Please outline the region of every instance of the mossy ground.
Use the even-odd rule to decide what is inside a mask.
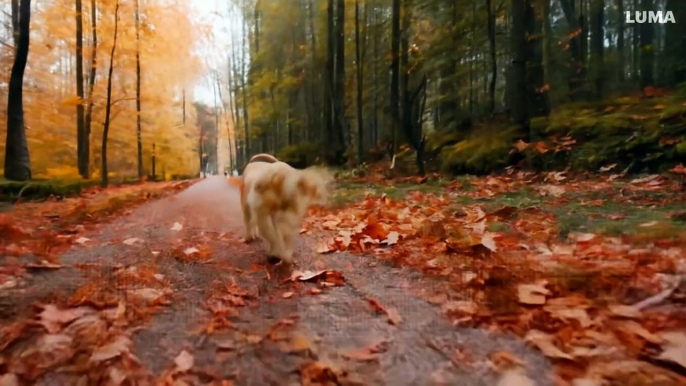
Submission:
[[[464,173],[480,175],[501,171],[506,166],[517,164],[533,170],[558,170],[565,169],[595,171],[604,166],[616,164],[619,170],[629,168],[632,173],[649,172],[661,172],[686,161],[686,84],[677,87],[670,95],[648,98],[637,96],[616,98],[598,102],[569,103],[552,111],[549,117],[532,119],[528,131],[507,125],[507,121],[495,119],[476,123],[472,129],[466,132],[431,133],[426,150],[438,155],[434,166],[445,172],[459,175]],[[524,135],[528,135],[531,146],[524,150],[517,150],[513,144]]]

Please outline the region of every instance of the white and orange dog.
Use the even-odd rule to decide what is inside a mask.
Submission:
[[[241,203],[246,233],[245,238],[247,243],[259,236],[266,244],[268,257],[278,258],[287,263],[293,263],[294,241],[300,229],[302,221],[309,207],[326,202],[333,177],[325,168],[317,166],[302,170],[296,169],[268,154],[259,154],[251,158],[244,171],[240,185],[241,195]]]

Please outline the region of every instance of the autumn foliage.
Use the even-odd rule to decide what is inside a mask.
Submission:
[[[190,4],[182,1],[149,0],[140,2],[141,22],[140,56],[141,64],[141,103],[144,169],[150,174],[152,142],[156,143],[157,173],[189,175],[197,171],[197,136],[191,108],[186,107],[186,125],[183,124],[182,91],[192,92],[192,86],[203,71],[201,60],[194,51],[195,44],[205,37],[206,27],[191,18]],[[88,94],[82,102],[76,95],[75,54],[76,50],[74,0],[57,0],[38,4],[32,14],[30,53],[24,83],[24,105],[27,135],[34,176],[58,178],[77,177],[76,160],[76,104],[88,104]],[[119,29],[114,64],[112,99],[112,122],[109,137],[109,172],[120,175],[136,175],[136,116],[135,93],[136,71],[135,0],[120,0]],[[100,142],[105,113],[106,77],[113,36],[115,0],[97,0],[97,44],[96,77],[94,89],[90,163],[97,177],[100,162]],[[88,79],[93,42],[92,37],[91,2],[83,0],[84,49],[84,78]],[[6,69],[11,66],[13,51],[12,46],[0,46],[0,60]],[[4,154],[5,130],[0,130],[0,153]],[[2,71],[1,82],[7,84],[9,72]],[[2,93],[0,103],[6,105],[7,93]],[[6,115],[1,115],[0,126],[5,127]]]

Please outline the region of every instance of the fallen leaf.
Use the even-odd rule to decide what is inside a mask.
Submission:
[[[546,297],[550,292],[544,286],[535,284],[520,284],[518,287],[518,298],[520,303],[530,305],[542,305],[546,303]]]
[[[83,245],[84,244],[91,240],[90,239],[85,237],[79,237],[79,238],[75,240],[75,243]]]
[[[62,267],[61,265],[48,262],[49,261],[42,260],[38,263],[34,263],[28,264],[27,263],[26,268],[31,269],[50,269],[52,270],[57,269],[61,269]]]
[[[360,361],[373,361],[378,359],[380,353],[386,352],[389,348],[389,344],[386,340],[381,340],[363,348],[355,350],[342,353],[342,356],[349,359]]]
[[[640,317],[642,313],[641,313],[640,309],[630,305],[608,305],[608,309],[612,315],[625,318],[631,319],[635,319]]]
[[[330,364],[319,361],[317,362],[311,362],[303,366],[300,370],[301,382],[302,386],[308,386],[331,385],[340,384],[338,375],[341,371]]]
[[[665,341],[659,336],[652,333],[645,328],[640,324],[634,321],[624,321],[618,324],[619,329],[626,332],[637,336],[651,343],[660,345]]]
[[[461,301],[451,301],[445,302],[441,308],[444,313],[451,314],[468,315],[470,316],[476,314],[478,307],[476,303],[470,300],[465,300]]]
[[[504,372],[501,376],[498,381],[497,386],[536,386],[536,383],[534,381],[527,377],[524,371],[520,369],[510,370]]]
[[[136,298],[150,303],[155,301],[168,293],[168,291],[164,291],[159,289],[151,288],[142,288],[138,289],[130,290],[128,292],[131,296]]]
[[[288,292],[284,292],[281,296],[282,298],[287,299],[291,298],[294,294],[295,293],[290,291]]]
[[[187,372],[193,367],[194,363],[194,356],[187,351],[183,349],[175,359],[174,362],[176,366],[176,372]]]
[[[126,245],[131,246],[137,242],[143,241],[141,239],[137,238],[133,237],[135,238],[129,238],[124,240],[123,243]]]
[[[638,226],[643,227],[645,228],[648,227],[652,227],[660,223],[657,221],[651,221],[649,222],[643,223]]]
[[[17,281],[13,279],[7,279],[5,282],[1,283],[0,284],[0,290],[9,289],[16,287],[17,283]]]
[[[663,350],[657,358],[657,359],[673,363],[679,365],[682,369],[686,369],[686,333],[683,331],[670,331],[661,333],[660,336],[664,341]]]
[[[386,311],[388,319],[388,323],[392,325],[397,326],[402,323],[402,318],[398,312],[397,309],[393,308],[387,308]]]
[[[617,163],[602,167],[598,170],[601,172],[605,172],[609,171],[613,169],[618,165],[616,164]]]
[[[497,252],[497,247],[494,239],[492,233],[488,232],[484,233],[481,239],[481,244],[493,252]]]
[[[395,231],[390,231],[392,232],[389,232],[387,237],[386,239],[382,241],[382,243],[390,246],[396,244],[398,242],[400,235],[399,233]]]
[[[335,245],[335,241],[331,238],[324,240],[320,240],[317,242],[316,249],[317,253],[324,254],[332,252],[336,250]]]
[[[191,255],[195,253],[197,253],[200,251],[195,247],[189,247],[184,250],[184,254],[189,255]]]
[[[175,222],[171,228],[170,229],[170,230],[175,231],[181,231],[183,229],[183,225],[178,222]]]
[[[123,336],[119,336],[112,342],[101,347],[94,351],[89,360],[89,362],[94,363],[98,363],[106,361],[117,357],[121,355],[129,352],[129,346],[131,345],[131,341],[127,337]]]
[[[550,358],[559,359],[564,359],[573,360],[572,356],[560,350],[555,344],[552,336],[541,331],[537,330],[531,330],[525,335],[525,340],[530,343],[537,347],[544,355]]]
[[[53,305],[49,304],[44,306],[42,311],[38,316],[40,320],[40,324],[50,333],[55,333],[60,331],[63,326],[92,311],[89,309],[84,307],[63,309],[61,310]]]

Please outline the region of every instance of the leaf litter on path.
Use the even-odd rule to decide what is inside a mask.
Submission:
[[[661,334],[685,326],[678,319],[682,295],[675,284],[661,277],[664,271],[686,276],[686,264],[681,261],[686,253],[686,245],[677,237],[639,236],[641,232],[664,230],[666,221],[651,217],[634,219],[633,208],[657,208],[686,202],[677,185],[658,175],[622,181],[627,171],[617,174],[576,176],[566,172],[554,172],[543,175],[518,171],[514,168],[505,175],[473,178],[436,189],[436,193],[405,192],[402,199],[393,199],[386,195],[369,194],[341,208],[312,210],[303,227],[307,232],[322,231],[325,236],[319,240],[320,253],[343,251],[372,255],[391,264],[406,264],[450,282],[452,293],[470,293],[471,299],[432,295],[433,303],[442,307],[446,315],[457,322],[469,322],[470,326],[515,332],[551,359],[562,382],[608,380],[591,373],[594,364],[615,360],[648,359],[667,368],[673,361],[656,359],[663,352],[672,357],[675,351]],[[616,229],[628,224],[636,234],[609,235],[586,225],[611,220]],[[386,308],[375,299],[369,304],[380,313],[387,314]],[[582,221],[572,227],[562,221],[576,216]],[[394,243],[385,243],[392,231],[399,235]],[[650,371],[671,371],[653,366],[643,366]],[[606,165],[601,171],[608,172],[617,165]],[[464,272],[474,273],[468,281],[462,276]],[[667,198],[652,199],[655,191]]]

